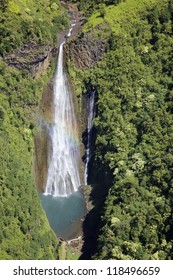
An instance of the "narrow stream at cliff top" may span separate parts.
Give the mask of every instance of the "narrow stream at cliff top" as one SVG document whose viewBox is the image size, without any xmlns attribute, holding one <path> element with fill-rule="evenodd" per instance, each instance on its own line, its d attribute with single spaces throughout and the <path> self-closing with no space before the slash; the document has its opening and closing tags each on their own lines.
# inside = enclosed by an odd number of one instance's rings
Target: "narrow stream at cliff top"
<svg viewBox="0 0 173 280">
<path fill-rule="evenodd" d="M 66 240 L 72 239 L 82 235 L 82 231 L 81 220 L 84 216 L 86 212 L 85 203 L 83 196 L 80 190 L 80 178 L 79 174 L 80 156 L 80 146 L 77 123 L 75 115 L 71 92 L 70 92 L 66 75 L 64 71 L 63 62 L 63 47 L 65 43 L 65 38 L 64 42 L 60 45 L 57 68 L 54 81 L 53 90 L 54 112 L 53 120 L 52 124 L 47 125 L 47 131 L 49 138 L 50 151 L 49 152 L 48 167 L 46 184 L 44 193 L 40 194 L 42 206 L 46 213 L 50 225 L 57 235 L 58 236 Z M 66 37 L 70 37 L 72 30 L 73 26 L 72 25 Z"/>
</svg>

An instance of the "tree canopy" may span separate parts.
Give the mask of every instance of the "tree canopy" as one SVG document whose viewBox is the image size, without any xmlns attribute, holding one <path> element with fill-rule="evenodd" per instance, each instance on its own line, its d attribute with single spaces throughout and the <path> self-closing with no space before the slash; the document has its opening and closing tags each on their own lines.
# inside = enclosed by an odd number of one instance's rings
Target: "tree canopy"
<svg viewBox="0 0 173 280">
<path fill-rule="evenodd" d="M 94 121 L 96 132 L 95 154 L 92 169 L 92 184 L 97 186 L 100 190 L 109 188 L 104 205 L 100 211 L 101 221 L 99 227 L 96 250 L 93 255 L 94 259 L 173 259 L 172 237 L 173 221 L 172 197 L 173 137 L 172 93 L 173 89 L 172 77 L 173 33 L 173 2 L 168 0 L 161 1 L 149 0 L 141 1 L 127 0 L 118 5 L 105 7 L 105 13 L 103 18 L 97 10 L 87 21 L 83 29 L 83 37 L 87 31 L 100 38 L 104 36 L 102 25 L 107 24 L 110 30 L 107 51 L 92 69 L 82 71 L 76 70 L 76 77 L 80 77 L 83 82 L 84 92 L 91 88 L 97 90 L 97 116 Z M 94 198 L 94 205 L 98 205 L 97 194 Z"/>
<path fill-rule="evenodd" d="M 8 66 L 6 57 L 10 54 L 15 63 L 16 56 L 14 50 L 17 48 L 21 48 L 25 45 L 28 55 L 27 63 L 29 63 L 34 51 L 27 47 L 32 40 L 36 46 L 45 45 L 52 46 L 57 40 L 57 36 L 59 31 L 68 24 L 66 13 L 59 7 L 59 1 L 37 1 L 39 2 L 25 0 L 11 1 L 0 0 L 0 23 L 1 27 L 0 42 L 0 52 L 1 56 L 0 63 L 0 160 L 1 164 L 0 173 L 0 253 L 0 259 L 58 259 L 58 251 L 59 241 L 51 229 L 42 208 L 34 182 L 33 161 L 34 163 L 34 137 L 37 131 L 37 119 L 38 105 L 41 98 L 43 87 L 50 77 L 53 72 L 51 66 L 46 74 L 35 79 L 31 76 L 28 70 L 24 68 L 19 70 L 14 66 Z M 20 57 L 21 60 L 25 58 Z"/>
</svg>

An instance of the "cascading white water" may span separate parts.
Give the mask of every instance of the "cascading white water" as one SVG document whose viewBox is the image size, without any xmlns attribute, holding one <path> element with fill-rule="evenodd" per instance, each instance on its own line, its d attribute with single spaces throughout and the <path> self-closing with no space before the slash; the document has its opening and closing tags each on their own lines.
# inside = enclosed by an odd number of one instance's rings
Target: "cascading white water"
<svg viewBox="0 0 173 280">
<path fill-rule="evenodd" d="M 55 75 L 54 88 L 54 120 L 53 124 L 49 129 L 49 136 L 50 134 L 52 152 L 50 158 L 47 177 L 47 181 L 44 194 L 47 195 L 49 194 L 55 196 L 67 196 L 76 191 L 77 191 L 80 185 L 79 168 L 79 163 L 80 153 L 77 126 L 74 110 L 71 94 L 68 87 L 67 82 L 66 76 L 63 70 L 63 48 L 65 41 L 60 45 L 59 52 L 58 63 L 57 70 Z M 68 37 L 70 36 L 72 31 L 72 27 L 71 27 L 67 36 Z"/>
<path fill-rule="evenodd" d="M 89 162 L 92 156 L 92 137 L 93 125 L 93 121 L 95 114 L 95 91 L 91 91 L 89 95 L 87 101 L 87 110 L 88 114 L 87 131 L 87 141 L 86 156 L 85 173 L 84 180 L 85 178 L 85 185 L 87 185 L 88 181 L 88 168 Z"/>
</svg>

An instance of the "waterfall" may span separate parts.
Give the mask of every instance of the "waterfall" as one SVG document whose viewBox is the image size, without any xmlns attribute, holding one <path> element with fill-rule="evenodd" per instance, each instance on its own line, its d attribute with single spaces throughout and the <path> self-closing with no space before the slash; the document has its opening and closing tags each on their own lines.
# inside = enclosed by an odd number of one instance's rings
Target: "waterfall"
<svg viewBox="0 0 173 280">
<path fill-rule="evenodd" d="M 79 163 L 80 153 L 78 135 L 77 124 L 75 116 L 71 93 L 68 86 L 66 76 L 63 67 L 63 48 L 65 41 L 60 45 L 59 52 L 57 68 L 55 75 L 54 86 L 54 117 L 53 124 L 49 128 L 49 133 L 51 145 L 51 152 L 47 176 L 47 180 L 45 190 L 45 195 L 61 196 L 67 196 L 76 191 L 77 191 L 80 185 L 79 168 Z M 71 35 L 73 24 L 68 33 L 67 38 Z"/>
<path fill-rule="evenodd" d="M 87 128 L 87 139 L 86 156 L 85 173 L 84 180 L 85 178 L 85 185 L 87 185 L 88 181 L 88 168 L 90 160 L 92 156 L 92 139 L 93 125 L 93 121 L 95 114 L 95 91 L 91 91 L 93 92 L 90 92 L 87 100 L 87 111 L 88 115 Z"/>
</svg>

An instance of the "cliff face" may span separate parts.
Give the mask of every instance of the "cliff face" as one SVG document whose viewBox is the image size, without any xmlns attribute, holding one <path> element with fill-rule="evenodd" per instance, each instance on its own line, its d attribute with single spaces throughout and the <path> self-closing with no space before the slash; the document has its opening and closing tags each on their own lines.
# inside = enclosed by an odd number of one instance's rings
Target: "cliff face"
<svg viewBox="0 0 173 280">
<path fill-rule="evenodd" d="M 52 91 L 53 93 L 52 83 L 52 79 L 48 84 L 44 86 L 42 97 L 39 108 L 40 129 L 38 133 L 35 138 L 35 146 L 34 169 L 34 174 L 36 187 L 39 192 L 43 192 L 46 181 L 46 177 L 48 165 L 48 161 L 49 141 L 46 128 L 46 123 L 51 122 L 53 113 L 53 109 L 52 105 L 53 99 Z M 29 71 L 30 75 L 35 79 L 39 78 L 40 75 L 46 72 L 48 68 L 52 57 L 57 57 L 58 48 L 53 48 L 50 46 L 32 41 L 27 44 L 25 44 L 20 48 L 14 50 L 12 54 L 6 56 L 5 59 L 8 66 L 16 68 L 20 70 L 25 70 Z M 62 34 L 60 32 L 60 40 Z"/>
<path fill-rule="evenodd" d="M 44 88 L 42 98 L 40 105 L 40 117 L 41 121 L 40 122 L 39 131 L 35 138 L 35 153 L 34 164 L 35 182 L 38 192 L 44 192 L 44 190 L 46 183 L 49 158 L 51 150 L 50 139 L 47 128 L 47 125 L 52 122 L 53 118 L 54 109 L 53 104 L 53 77 L 49 82 Z M 74 43 L 75 45 L 75 39 L 81 27 L 82 22 L 82 18 L 78 10 L 76 5 L 72 4 L 68 4 L 64 2 L 64 6 L 68 9 L 69 17 L 70 15 L 71 20 L 77 22 L 74 28 L 72 34 L 69 39 L 66 36 L 68 30 L 63 31 L 59 34 L 59 38 L 57 43 L 57 47 L 49 50 L 45 49 L 44 53 L 37 57 L 37 62 L 35 54 L 35 63 L 27 62 L 26 64 L 18 63 L 16 67 L 30 67 L 30 73 L 35 77 L 39 76 L 42 71 L 46 70 L 49 65 L 50 58 L 53 56 L 58 58 L 58 50 L 60 45 L 65 39 L 69 40 L 69 44 Z M 72 48 L 65 44 L 64 47 L 67 53 L 67 48 L 69 51 L 69 53 L 73 52 Z M 18 55 L 19 58 L 22 55 Z M 13 62 L 10 59 L 9 62 Z M 83 174 L 83 169 L 81 173 Z"/>
<path fill-rule="evenodd" d="M 27 44 L 25 44 L 20 48 L 14 50 L 12 54 L 6 56 L 5 60 L 9 66 L 14 67 L 20 70 L 28 70 L 33 77 L 37 78 L 44 70 L 45 73 L 48 68 L 50 61 L 51 56 L 56 52 L 56 49 L 46 45 L 39 43 L 39 44 L 33 41 L 32 41 Z"/>
<path fill-rule="evenodd" d="M 48 162 L 50 150 L 51 149 L 50 144 L 50 138 L 48 134 L 47 127 L 47 126 L 53 119 L 53 115 L 54 111 L 53 106 L 53 81 L 51 80 L 44 88 L 42 98 L 40 105 L 40 121 L 39 130 L 35 138 L 35 147 L 34 168 L 34 174 L 35 182 L 38 192 L 44 192 L 44 190 L 46 183 L 47 178 Z"/>
<path fill-rule="evenodd" d="M 78 68 L 89 68 L 93 66 L 97 61 L 99 61 L 102 56 L 105 52 L 107 45 L 107 38 L 101 38 L 92 32 L 84 34 L 82 34 L 76 39 L 71 41 L 66 47 L 66 52 L 68 57 L 73 65 Z M 104 27 L 102 27 L 100 25 L 99 29 Z"/>
</svg>

